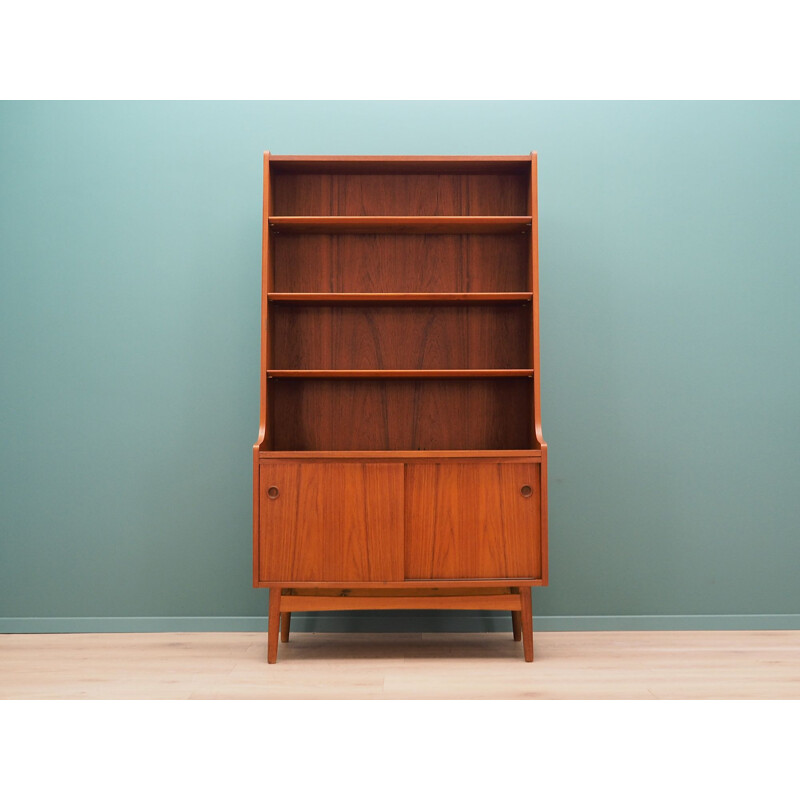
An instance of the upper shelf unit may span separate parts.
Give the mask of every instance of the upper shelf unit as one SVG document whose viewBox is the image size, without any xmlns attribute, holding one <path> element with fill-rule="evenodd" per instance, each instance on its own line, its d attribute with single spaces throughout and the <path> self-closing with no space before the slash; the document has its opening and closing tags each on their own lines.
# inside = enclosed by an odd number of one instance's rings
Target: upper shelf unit
<svg viewBox="0 0 800 800">
<path fill-rule="evenodd" d="M 428 157 L 271 156 L 266 159 L 264 223 L 264 344 L 263 421 L 267 433 L 264 452 L 401 453 L 423 459 L 426 453 L 530 453 L 535 449 L 534 412 L 537 381 L 534 314 L 537 297 L 533 254 L 536 243 L 535 161 L 532 156 Z"/>
</svg>

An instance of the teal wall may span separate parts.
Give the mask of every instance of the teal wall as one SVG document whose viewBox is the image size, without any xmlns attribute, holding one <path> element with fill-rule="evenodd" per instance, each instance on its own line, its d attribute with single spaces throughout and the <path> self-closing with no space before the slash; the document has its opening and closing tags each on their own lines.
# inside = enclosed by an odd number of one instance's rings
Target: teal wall
<svg viewBox="0 0 800 800">
<path fill-rule="evenodd" d="M 266 591 L 251 588 L 251 449 L 257 429 L 262 150 L 290 153 L 540 153 L 542 425 L 550 447 L 551 587 L 533 590 L 539 627 L 799 626 L 800 600 L 800 103 L 331 103 L 118 103 L 0 103 L 0 376 L 2 439 L 0 495 L 0 630 L 264 627 Z M 469 628 L 506 625 L 504 618 L 430 614 L 306 619 L 306 626 Z"/>
</svg>

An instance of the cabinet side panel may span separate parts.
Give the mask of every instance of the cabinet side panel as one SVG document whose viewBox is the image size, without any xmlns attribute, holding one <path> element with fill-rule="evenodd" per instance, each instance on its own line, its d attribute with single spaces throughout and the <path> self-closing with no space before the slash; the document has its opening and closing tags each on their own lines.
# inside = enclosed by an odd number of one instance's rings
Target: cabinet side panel
<svg viewBox="0 0 800 800">
<path fill-rule="evenodd" d="M 533 294 L 531 307 L 532 313 L 531 336 L 531 352 L 533 360 L 534 377 L 532 433 L 536 445 L 542 453 L 540 482 L 542 571 L 541 575 L 544 585 L 548 584 L 549 565 L 548 546 L 548 499 L 547 476 L 547 446 L 542 432 L 541 411 L 541 391 L 540 326 L 539 253 L 538 218 L 538 160 L 536 152 L 531 152 L 531 159 L 529 211 L 532 218 L 532 226 L 530 240 L 530 288 Z"/>
<path fill-rule="evenodd" d="M 277 463 L 262 460 L 260 495 L 260 576 L 262 581 L 288 582 L 299 581 L 390 581 L 402 579 L 403 515 L 403 466 L 399 464 L 369 464 Z"/>
<path fill-rule="evenodd" d="M 406 466 L 406 497 L 405 578 L 412 579 L 540 578 L 541 571 L 539 465 L 535 464 L 428 464 Z"/>
<path fill-rule="evenodd" d="M 263 158 L 262 240 L 261 325 L 260 334 L 259 428 L 257 440 L 253 448 L 253 515 L 252 519 L 253 533 L 253 585 L 257 585 L 259 580 L 260 546 L 259 531 L 260 505 L 259 478 L 260 469 L 258 456 L 260 449 L 268 447 L 269 414 L 267 404 L 267 376 L 269 343 L 267 338 L 268 320 L 268 295 L 271 287 L 270 260 L 271 249 L 268 222 L 271 211 L 270 188 L 271 184 L 270 171 L 270 153 L 266 151 Z"/>
</svg>

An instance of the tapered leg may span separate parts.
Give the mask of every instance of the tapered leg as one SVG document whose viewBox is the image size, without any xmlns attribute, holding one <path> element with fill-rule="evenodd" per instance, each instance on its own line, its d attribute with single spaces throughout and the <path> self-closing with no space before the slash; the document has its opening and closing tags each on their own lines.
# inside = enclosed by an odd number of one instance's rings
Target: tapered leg
<svg viewBox="0 0 800 800">
<path fill-rule="evenodd" d="M 277 659 L 280 623 L 280 607 L 281 589 L 277 587 L 272 587 L 269 592 L 268 629 L 268 646 L 267 657 L 268 663 L 272 664 L 276 663 Z"/>
<path fill-rule="evenodd" d="M 288 642 L 289 640 L 291 612 L 280 613 L 280 622 L 281 642 Z"/>
<path fill-rule="evenodd" d="M 521 612 L 517 611 L 512 611 L 511 614 L 512 619 L 512 623 L 513 637 L 514 641 L 520 641 L 522 637 L 521 636 Z"/>
<path fill-rule="evenodd" d="M 532 615 L 531 587 L 520 587 L 521 609 L 520 614 L 521 618 L 522 636 L 525 662 L 532 662 L 534 658 Z"/>
</svg>

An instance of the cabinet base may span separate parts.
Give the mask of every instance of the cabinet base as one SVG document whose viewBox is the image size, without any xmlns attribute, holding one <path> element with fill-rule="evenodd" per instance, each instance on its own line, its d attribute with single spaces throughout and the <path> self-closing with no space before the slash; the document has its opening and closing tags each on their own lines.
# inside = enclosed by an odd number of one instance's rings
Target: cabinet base
<svg viewBox="0 0 800 800">
<path fill-rule="evenodd" d="M 485 610 L 503 610 L 511 612 L 514 641 L 522 640 L 525 662 L 533 662 L 533 643 L 531 590 L 530 586 L 508 588 L 458 589 L 447 588 L 442 590 L 406 589 L 369 590 L 365 589 L 304 589 L 273 587 L 270 591 L 268 621 L 268 663 L 276 664 L 279 641 L 288 642 L 291 615 L 292 611 L 323 611 L 412 609 Z"/>
</svg>

